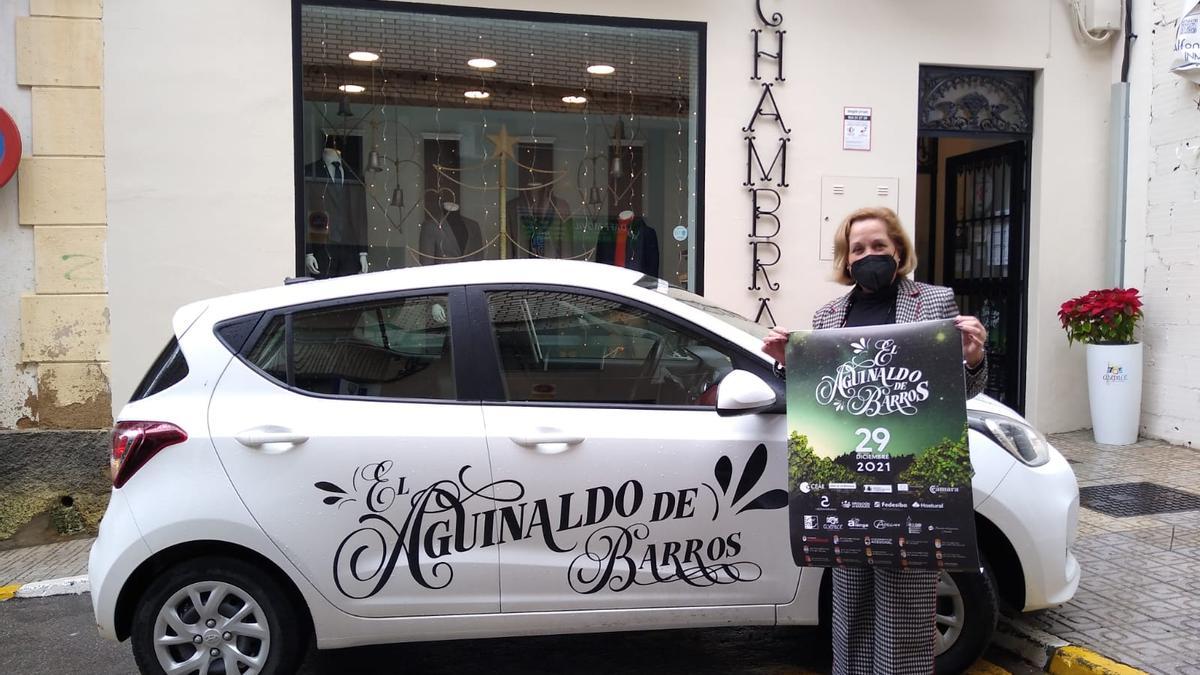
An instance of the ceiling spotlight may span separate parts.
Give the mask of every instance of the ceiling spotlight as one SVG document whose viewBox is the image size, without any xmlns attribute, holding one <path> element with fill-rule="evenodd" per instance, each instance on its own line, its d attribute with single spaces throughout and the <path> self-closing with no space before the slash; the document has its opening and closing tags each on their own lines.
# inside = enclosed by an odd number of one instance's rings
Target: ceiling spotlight
<svg viewBox="0 0 1200 675">
<path fill-rule="evenodd" d="M 489 69 L 494 68 L 498 65 L 495 60 L 487 58 L 472 58 L 466 63 L 471 67 L 481 69 Z"/>
<path fill-rule="evenodd" d="M 587 67 L 587 72 L 596 75 L 609 75 L 614 73 L 615 69 L 613 66 L 604 64 L 595 64 Z"/>
<path fill-rule="evenodd" d="M 346 93 L 361 93 L 365 91 L 365 87 L 358 85 L 348 84 L 338 86 L 339 90 Z"/>
<path fill-rule="evenodd" d="M 490 92 L 475 90 L 471 90 L 464 92 L 464 96 L 469 99 L 477 99 L 475 100 L 485 99 L 490 97 Z"/>
<path fill-rule="evenodd" d="M 587 98 L 583 96 L 572 95 L 562 97 L 562 101 L 569 104 L 584 104 L 587 102 Z"/>
<path fill-rule="evenodd" d="M 363 62 L 372 62 L 377 60 L 380 58 L 379 54 L 367 51 L 353 51 L 348 54 L 348 56 L 351 60 Z"/>
</svg>

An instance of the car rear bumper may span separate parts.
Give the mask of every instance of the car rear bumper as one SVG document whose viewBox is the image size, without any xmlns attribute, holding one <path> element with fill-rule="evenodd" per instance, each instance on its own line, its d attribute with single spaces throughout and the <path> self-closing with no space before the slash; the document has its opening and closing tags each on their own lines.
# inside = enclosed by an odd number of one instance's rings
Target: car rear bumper
<svg viewBox="0 0 1200 675">
<path fill-rule="evenodd" d="M 1077 525 L 1079 502 L 1077 482 L 1070 466 L 1057 450 L 1052 450 L 1050 462 L 1037 468 L 1017 463 L 992 494 L 977 510 L 1003 532 L 1013 547 L 1021 564 L 1025 583 L 1025 612 L 1060 605 L 1070 600 L 1077 590 L 1081 573 L 1080 565 L 1070 550 L 1074 542 Z"/>
<path fill-rule="evenodd" d="M 118 640 L 115 622 L 117 602 L 124 584 L 141 562 L 149 558 L 152 552 L 144 540 L 126 500 L 120 490 L 113 490 L 107 509 L 99 527 L 99 534 L 92 547 L 89 556 L 88 574 L 95 621 L 100 635 L 106 639 Z"/>
</svg>

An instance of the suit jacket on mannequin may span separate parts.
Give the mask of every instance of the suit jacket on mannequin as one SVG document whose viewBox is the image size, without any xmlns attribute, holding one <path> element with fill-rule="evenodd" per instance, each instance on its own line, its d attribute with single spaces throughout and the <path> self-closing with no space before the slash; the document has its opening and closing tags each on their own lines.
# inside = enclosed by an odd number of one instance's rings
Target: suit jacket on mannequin
<svg viewBox="0 0 1200 675">
<path fill-rule="evenodd" d="M 422 253 L 421 264 L 426 265 L 484 259 L 482 235 L 478 222 L 462 215 L 460 211 L 448 211 L 439 222 L 422 222 L 418 249 Z"/>
<path fill-rule="evenodd" d="M 501 243 L 510 246 L 510 257 L 517 258 L 542 257 L 547 258 L 567 258 L 575 254 L 574 229 L 570 206 L 566 201 L 550 193 L 542 198 L 531 198 L 522 195 L 507 202 L 506 214 L 508 234 L 520 248 L 514 247 L 510 241 Z"/>
<path fill-rule="evenodd" d="M 636 217 L 630 225 L 626 236 L 624 260 L 619 262 L 615 260 L 619 233 L 617 222 L 610 222 L 602 228 L 598 234 L 595 253 L 597 262 L 616 265 L 637 270 L 654 277 L 659 277 L 659 245 L 656 231 L 645 223 L 644 218 Z"/>
<path fill-rule="evenodd" d="M 304 165 L 304 183 L 306 222 L 313 222 L 311 216 L 316 212 L 323 212 L 327 215 L 328 228 L 326 244 L 353 247 L 358 252 L 366 252 L 368 244 L 366 198 L 365 187 L 360 179 L 345 163 L 341 164 L 343 174 L 340 181 L 331 176 L 324 162 L 319 161 Z M 314 252 L 311 245 L 306 252 Z"/>
</svg>

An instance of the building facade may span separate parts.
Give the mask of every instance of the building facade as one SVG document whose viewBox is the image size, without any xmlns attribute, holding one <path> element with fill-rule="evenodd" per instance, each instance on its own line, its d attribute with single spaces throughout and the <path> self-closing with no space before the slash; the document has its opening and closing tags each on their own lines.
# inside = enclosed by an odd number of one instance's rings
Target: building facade
<svg viewBox="0 0 1200 675">
<path fill-rule="evenodd" d="M 917 243 L 917 279 L 954 286 L 963 307 L 990 325 L 993 372 L 990 390 L 1048 432 L 1089 427 L 1081 348 L 1069 348 L 1054 313 L 1064 299 L 1116 283 L 1143 288 L 1146 301 L 1143 433 L 1186 444 L 1200 440 L 1200 328 L 1186 311 L 1196 290 L 1199 88 L 1167 71 L 1178 8 L 1166 0 L 1132 3 L 1134 41 L 1126 58 L 1124 30 L 1098 45 L 1080 35 L 1070 3 L 1029 0 L 891 2 L 609 2 L 600 16 L 590 3 L 526 0 L 425 3 L 262 0 L 181 5 L 143 0 L 20 0 L 0 7 L 0 25 L 17 48 L 0 62 L 4 106 L 16 121 L 26 147 L 17 178 L 0 189 L 0 241 L 9 272 L 0 284 L 0 441 L 11 447 L 52 438 L 44 462 L 82 446 L 49 430 L 77 430 L 103 462 L 94 430 L 105 428 L 168 339 L 174 308 L 202 297 L 273 285 L 298 274 L 323 276 L 476 258 L 569 257 L 633 266 L 704 294 L 761 322 L 807 329 L 813 310 L 845 290 L 829 280 L 831 231 L 850 208 L 867 203 L 894 207 Z M 83 479 L 39 471 L 6 497 L 0 539 L 53 498 L 103 489 L 99 464 Z M 1130 86 L 1127 147 L 1112 102 L 1126 62 Z M 1096 3 L 1120 26 L 1120 3 Z"/>
</svg>

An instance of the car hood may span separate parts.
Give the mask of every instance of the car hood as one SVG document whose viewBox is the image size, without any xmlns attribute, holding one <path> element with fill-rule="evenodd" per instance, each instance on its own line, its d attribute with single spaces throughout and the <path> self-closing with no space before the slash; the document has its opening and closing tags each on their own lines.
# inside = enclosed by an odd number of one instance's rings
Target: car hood
<svg viewBox="0 0 1200 675">
<path fill-rule="evenodd" d="M 1027 421 L 1015 411 L 993 398 L 984 394 L 981 394 L 967 400 L 966 406 L 968 415 L 975 411 L 1000 415 L 1011 419 L 1016 420 L 1028 425 Z"/>
</svg>

